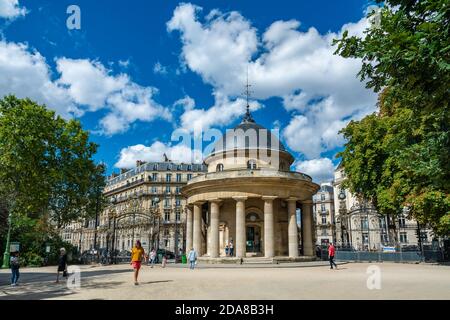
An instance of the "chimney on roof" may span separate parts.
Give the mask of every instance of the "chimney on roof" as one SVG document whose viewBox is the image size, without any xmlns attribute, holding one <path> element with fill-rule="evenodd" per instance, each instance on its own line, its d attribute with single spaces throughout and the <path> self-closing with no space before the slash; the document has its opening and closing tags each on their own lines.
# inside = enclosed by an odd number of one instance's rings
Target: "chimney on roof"
<svg viewBox="0 0 450 320">
<path fill-rule="evenodd" d="M 145 164 L 146 162 L 145 161 L 137 160 L 136 163 L 136 167 L 139 167 Z"/>
</svg>

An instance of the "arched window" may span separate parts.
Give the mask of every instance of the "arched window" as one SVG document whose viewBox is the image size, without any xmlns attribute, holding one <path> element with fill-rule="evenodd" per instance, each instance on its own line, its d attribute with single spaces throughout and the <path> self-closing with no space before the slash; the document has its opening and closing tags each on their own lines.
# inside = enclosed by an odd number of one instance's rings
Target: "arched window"
<svg viewBox="0 0 450 320">
<path fill-rule="evenodd" d="M 253 170 L 257 169 L 257 164 L 255 160 L 249 160 L 247 163 L 247 168 L 251 170 Z"/>
<path fill-rule="evenodd" d="M 223 172 L 224 170 L 224 165 L 222 164 L 218 164 L 216 168 L 216 172 Z"/>
</svg>

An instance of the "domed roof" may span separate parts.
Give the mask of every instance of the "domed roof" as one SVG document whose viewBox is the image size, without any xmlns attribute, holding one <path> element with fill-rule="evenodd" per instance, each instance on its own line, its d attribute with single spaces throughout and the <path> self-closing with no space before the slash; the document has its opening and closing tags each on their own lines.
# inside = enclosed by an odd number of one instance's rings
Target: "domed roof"
<svg viewBox="0 0 450 320">
<path fill-rule="evenodd" d="M 253 119 L 249 111 L 249 107 L 247 107 L 247 111 L 241 123 L 233 129 L 227 131 L 216 143 L 211 153 L 213 155 L 220 152 L 247 149 L 263 149 L 287 152 L 285 147 L 281 142 L 278 137 L 274 135 L 271 131 L 256 123 Z"/>
</svg>

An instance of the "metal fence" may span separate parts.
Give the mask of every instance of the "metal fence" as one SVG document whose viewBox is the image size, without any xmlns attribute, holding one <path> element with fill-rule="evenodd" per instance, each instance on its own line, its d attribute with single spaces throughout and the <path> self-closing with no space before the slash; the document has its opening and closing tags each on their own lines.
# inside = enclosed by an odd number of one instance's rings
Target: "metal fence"
<svg viewBox="0 0 450 320">
<path fill-rule="evenodd" d="M 425 250 L 423 253 L 419 251 L 393 252 L 384 252 L 354 251 L 336 251 L 335 259 L 343 261 L 370 262 L 407 262 L 444 262 L 444 257 L 443 252 L 439 250 L 438 251 L 432 250 Z M 327 252 L 325 256 L 328 256 Z"/>
</svg>

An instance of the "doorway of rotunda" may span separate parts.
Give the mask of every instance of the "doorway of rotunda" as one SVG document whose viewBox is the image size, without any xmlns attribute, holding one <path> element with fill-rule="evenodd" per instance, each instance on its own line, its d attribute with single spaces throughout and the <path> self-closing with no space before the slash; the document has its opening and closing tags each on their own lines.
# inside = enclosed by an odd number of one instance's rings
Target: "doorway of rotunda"
<svg viewBox="0 0 450 320">
<path fill-rule="evenodd" d="M 250 254 L 253 254 L 258 255 L 262 253 L 261 250 L 261 228 L 255 225 L 251 225 L 246 227 L 246 252 Z"/>
<path fill-rule="evenodd" d="M 263 228 L 263 221 L 258 213 L 254 212 L 250 212 L 246 217 L 246 250 L 247 256 L 263 256 L 263 236 L 262 232 Z"/>
</svg>

